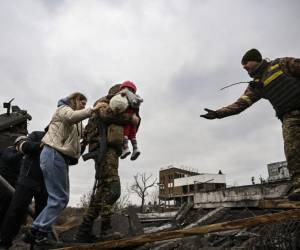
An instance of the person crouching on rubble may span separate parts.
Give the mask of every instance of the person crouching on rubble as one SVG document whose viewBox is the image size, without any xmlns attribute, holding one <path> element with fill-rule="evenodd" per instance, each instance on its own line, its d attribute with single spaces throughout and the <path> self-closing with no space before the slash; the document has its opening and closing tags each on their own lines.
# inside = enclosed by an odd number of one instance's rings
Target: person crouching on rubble
<svg viewBox="0 0 300 250">
<path fill-rule="evenodd" d="M 21 165 L 23 156 L 23 154 L 17 151 L 16 146 L 17 143 L 27 137 L 23 135 L 16 138 L 13 145 L 1 150 L 0 155 L 0 176 L 6 180 L 12 187 L 15 187 L 20 170 Z M 11 203 L 11 196 L 7 190 L 6 189 L 6 188 L 1 185 L 0 186 L 0 229 L 5 217 L 5 215 L 9 207 L 10 201 Z"/>
<path fill-rule="evenodd" d="M 109 105 L 114 113 L 118 114 L 124 112 L 130 114 L 136 114 L 140 120 L 139 111 L 140 104 L 144 101 L 141 97 L 136 94 L 137 88 L 133 82 L 129 81 L 126 81 L 121 84 L 120 88 L 120 92 L 115 95 L 110 101 Z M 136 160 L 141 153 L 139 149 L 138 149 L 136 136 L 137 132 L 140 122 L 137 126 L 132 124 L 124 125 L 124 135 L 122 153 L 120 158 L 125 159 L 131 153 L 128 145 L 128 141 L 130 140 L 133 148 L 133 151 L 130 160 Z"/>
<path fill-rule="evenodd" d="M 37 217 L 47 204 L 47 192 L 44 183 L 43 175 L 40 166 L 40 156 L 43 146 L 41 141 L 45 133 L 44 131 L 34 131 L 27 136 L 22 138 L 15 143 L 17 151 L 24 155 L 20 172 L 17 183 L 16 188 L 7 212 L 6 211 L 5 217 L 0 234 L 0 250 L 9 249 L 11 246 L 20 229 L 21 225 L 26 217 L 28 210 L 26 209 L 29 205 L 34 197 L 34 214 L 31 216 Z"/>
<path fill-rule="evenodd" d="M 76 92 L 65 98 L 58 101 L 58 107 L 51 120 L 46 133 L 42 140 L 44 146 L 40 156 L 40 166 L 43 173 L 45 185 L 48 193 L 47 205 L 33 222 L 31 230 L 25 234 L 24 241 L 39 245 L 50 245 L 55 243 L 51 239 L 50 234 L 52 226 L 55 222 L 60 214 L 68 204 L 69 198 L 69 165 L 76 165 L 81 154 L 81 148 L 80 141 L 83 129 L 82 124 L 82 120 L 92 116 L 92 113 L 99 109 L 97 105 L 91 108 L 85 108 L 87 99 L 82 93 Z"/>
</svg>

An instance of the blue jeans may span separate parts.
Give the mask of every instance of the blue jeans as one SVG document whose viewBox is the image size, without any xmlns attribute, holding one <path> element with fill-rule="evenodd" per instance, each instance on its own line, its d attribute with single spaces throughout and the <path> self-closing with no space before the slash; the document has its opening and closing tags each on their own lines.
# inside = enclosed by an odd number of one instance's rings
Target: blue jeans
<svg viewBox="0 0 300 250">
<path fill-rule="evenodd" d="M 41 153 L 40 158 L 40 166 L 43 173 L 44 180 L 48 195 L 47 205 L 33 222 L 33 228 L 43 232 L 50 232 L 53 225 L 60 214 L 64 209 L 67 205 L 69 200 L 69 168 L 68 164 L 60 153 L 54 149 L 46 145 L 45 145 Z"/>
</svg>

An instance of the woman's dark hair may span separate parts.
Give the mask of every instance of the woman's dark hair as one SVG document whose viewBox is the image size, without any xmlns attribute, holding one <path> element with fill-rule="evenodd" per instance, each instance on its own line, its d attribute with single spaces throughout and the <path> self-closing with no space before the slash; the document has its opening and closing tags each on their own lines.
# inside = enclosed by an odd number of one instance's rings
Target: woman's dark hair
<svg viewBox="0 0 300 250">
<path fill-rule="evenodd" d="M 68 98 L 70 102 L 70 107 L 75 110 L 77 105 L 77 101 L 81 101 L 83 100 L 87 101 L 87 99 L 85 95 L 79 92 L 75 92 L 68 96 Z"/>
</svg>

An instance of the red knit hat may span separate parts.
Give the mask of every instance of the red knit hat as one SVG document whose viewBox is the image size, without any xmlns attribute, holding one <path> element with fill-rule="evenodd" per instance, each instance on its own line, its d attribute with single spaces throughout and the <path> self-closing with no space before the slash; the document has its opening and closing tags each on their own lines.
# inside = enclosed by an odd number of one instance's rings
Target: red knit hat
<svg viewBox="0 0 300 250">
<path fill-rule="evenodd" d="M 121 84 L 120 89 L 127 88 L 128 88 L 132 89 L 134 93 L 135 93 L 137 89 L 134 83 L 130 81 L 126 81 Z"/>
</svg>

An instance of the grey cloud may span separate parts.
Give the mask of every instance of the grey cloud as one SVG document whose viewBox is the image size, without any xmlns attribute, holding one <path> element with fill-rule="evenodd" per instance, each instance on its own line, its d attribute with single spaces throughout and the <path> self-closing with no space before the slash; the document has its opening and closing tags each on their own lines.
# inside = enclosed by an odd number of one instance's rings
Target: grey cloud
<svg viewBox="0 0 300 250">
<path fill-rule="evenodd" d="M 284 160 L 280 123 L 274 116 L 274 112 L 268 103 L 261 101 L 250 108 L 242 114 L 221 120 L 209 121 L 200 118 L 199 115 L 205 107 L 214 109 L 231 103 L 242 94 L 246 85 L 239 85 L 223 91 L 218 91 L 221 87 L 232 82 L 250 79 L 240 65 L 240 58 L 246 50 L 253 47 L 260 49 L 265 57 L 293 56 L 300 57 L 299 52 L 299 1 L 253 1 L 249 2 L 233 0 L 228 2 L 212 1 L 57 1 L 30 1 L 16 4 L 10 1 L 2 1 L 0 11 L 0 76 L 1 84 L 0 91 L 1 101 L 6 101 L 12 97 L 16 98 L 15 103 L 27 109 L 34 116 L 29 126 L 30 130 L 41 129 L 48 123 L 54 111 L 58 99 L 78 90 L 88 95 L 88 105 L 92 105 L 95 100 L 106 94 L 110 84 L 128 79 L 137 82 L 139 93 L 146 99 L 141 108 L 142 124 L 137 136 L 142 152 L 141 156 L 135 163 L 128 160 L 120 161 L 120 176 L 124 186 L 128 184 L 136 172 L 150 172 L 157 175 L 160 168 L 171 164 L 184 165 L 194 168 L 198 168 L 200 172 L 216 172 L 221 168 L 227 175 L 230 184 L 237 180 L 239 184 L 250 183 L 250 176 L 267 176 L 266 167 L 267 162 Z M 80 196 L 91 188 L 94 174 L 93 163 L 81 163 L 70 170 L 71 188 L 71 204 L 77 204 Z"/>
</svg>

